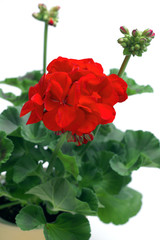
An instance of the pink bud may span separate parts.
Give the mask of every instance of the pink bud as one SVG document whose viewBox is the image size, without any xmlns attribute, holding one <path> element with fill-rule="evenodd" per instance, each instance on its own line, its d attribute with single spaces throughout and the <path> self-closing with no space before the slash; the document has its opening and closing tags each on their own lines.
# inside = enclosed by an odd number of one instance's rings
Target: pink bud
<svg viewBox="0 0 160 240">
<path fill-rule="evenodd" d="M 57 6 L 55 7 L 57 11 L 60 10 L 60 6 Z"/>
<path fill-rule="evenodd" d="M 123 34 L 129 34 L 129 30 L 124 26 L 122 26 L 121 25 L 120 30 Z"/>
<path fill-rule="evenodd" d="M 153 34 L 149 37 L 154 38 L 155 37 L 155 33 L 151 33 Z"/>
<path fill-rule="evenodd" d="M 137 29 L 135 29 L 132 31 L 132 34 L 135 38 L 137 35 Z"/>
<path fill-rule="evenodd" d="M 146 35 L 149 36 L 151 36 L 153 34 L 153 30 L 149 29 L 151 30 L 148 30 Z"/>
<path fill-rule="evenodd" d="M 150 37 L 154 37 L 155 35 L 153 31 L 154 30 L 148 29 L 146 29 L 143 33 L 144 36 Z"/>
<path fill-rule="evenodd" d="M 41 8 L 46 9 L 46 5 L 44 4 L 38 4 L 38 8 Z"/>
</svg>

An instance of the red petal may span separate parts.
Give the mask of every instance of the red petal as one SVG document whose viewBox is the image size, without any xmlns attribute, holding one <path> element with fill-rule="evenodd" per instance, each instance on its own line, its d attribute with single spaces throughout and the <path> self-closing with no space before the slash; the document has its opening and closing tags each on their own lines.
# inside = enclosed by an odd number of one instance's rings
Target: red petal
<svg viewBox="0 0 160 240">
<path fill-rule="evenodd" d="M 58 100 L 55 100 L 51 98 L 49 94 L 48 93 L 44 100 L 44 104 L 45 108 L 47 111 L 51 111 L 56 108 L 59 107 L 60 103 Z"/>
<path fill-rule="evenodd" d="M 56 72 L 58 73 L 54 73 L 52 76 L 53 78 L 52 83 L 53 81 L 53 80 L 59 83 L 61 87 L 63 90 L 62 99 L 65 99 L 66 95 L 68 95 L 68 92 L 72 83 L 72 81 L 68 74 L 63 72 Z"/>
<path fill-rule="evenodd" d="M 43 122 L 46 127 L 47 128 L 53 131 L 61 131 L 62 129 L 58 126 L 55 117 L 56 119 L 57 109 L 52 109 L 54 110 L 44 113 L 43 120 Z"/>
<path fill-rule="evenodd" d="M 96 114 L 95 116 L 93 113 L 89 113 L 85 112 L 85 120 L 77 130 L 77 134 L 79 135 L 86 134 L 91 132 L 95 129 L 98 124 L 99 126 L 99 119 Z"/>
<path fill-rule="evenodd" d="M 68 126 L 67 126 L 65 130 L 67 131 L 71 131 L 72 133 L 73 134 L 78 132 L 79 133 L 77 130 L 80 126 L 84 124 L 85 120 L 85 112 L 79 108 L 75 108 L 76 113 L 76 117 L 74 121 Z M 78 135 L 82 135 L 81 133 Z"/>
<path fill-rule="evenodd" d="M 44 74 L 41 78 L 38 84 L 38 91 L 42 98 L 43 98 L 44 95 L 48 86 L 48 79 L 46 78 L 46 74 Z"/>
<path fill-rule="evenodd" d="M 38 91 L 38 84 L 34 85 L 36 86 L 31 86 L 29 89 L 29 94 L 28 92 L 29 100 L 31 100 L 32 96 L 36 94 Z"/>
<path fill-rule="evenodd" d="M 113 107 L 109 105 L 105 104 L 97 103 L 96 106 L 100 115 L 101 120 L 100 123 L 101 124 L 105 124 L 113 122 L 116 113 Z"/>
<path fill-rule="evenodd" d="M 37 114 L 36 110 L 33 110 L 31 113 L 31 114 L 26 124 L 31 124 L 36 123 L 40 121 L 41 121 L 41 120 Z"/>
<path fill-rule="evenodd" d="M 41 97 L 39 93 L 36 93 L 36 94 L 32 96 L 31 100 L 35 103 L 39 105 L 42 105 L 43 103 L 42 97 Z"/>
<path fill-rule="evenodd" d="M 78 82 L 76 82 L 78 81 L 74 82 L 68 94 L 68 96 L 66 100 L 67 100 L 67 104 L 72 106 L 76 106 L 78 104 L 81 93 L 80 90 L 80 86 Z"/>
<path fill-rule="evenodd" d="M 30 101 L 30 100 L 26 102 L 23 106 L 21 110 L 20 117 L 24 116 L 25 115 L 34 109 L 34 105 L 32 101 Z"/>
<path fill-rule="evenodd" d="M 116 91 L 117 94 L 119 98 L 119 100 L 117 101 L 121 102 L 125 101 L 128 97 L 126 92 L 127 88 L 127 83 L 121 78 L 117 75 L 116 74 L 112 74 L 108 77 L 110 81 L 111 81 L 115 91 Z"/>
<path fill-rule="evenodd" d="M 68 72 L 72 71 L 73 64 L 72 63 L 70 60 L 70 59 L 65 58 L 61 57 L 58 57 L 58 58 L 49 63 L 49 66 L 48 64 L 47 69 L 49 73 L 54 72 Z"/>
<path fill-rule="evenodd" d="M 53 110 L 56 106 L 57 108 L 57 104 L 59 105 L 61 101 L 63 92 L 63 90 L 58 82 L 54 81 L 48 86 L 48 87 L 44 101 L 44 105 L 46 110 L 49 111 Z"/>
<path fill-rule="evenodd" d="M 74 121 L 76 117 L 76 111 L 75 107 L 67 106 L 69 105 L 64 105 L 64 106 L 62 105 L 58 110 L 56 117 L 56 119 L 57 125 L 64 129 Z"/>
<path fill-rule="evenodd" d="M 35 109 L 36 113 L 40 120 L 42 120 L 44 112 L 44 106 L 42 105 L 36 105 L 34 111 Z"/>
<path fill-rule="evenodd" d="M 92 112 L 93 108 L 93 106 L 96 102 L 92 97 L 88 96 L 81 96 L 79 100 L 79 104 L 76 106 L 83 108 L 83 110 L 87 111 L 88 112 Z"/>
</svg>

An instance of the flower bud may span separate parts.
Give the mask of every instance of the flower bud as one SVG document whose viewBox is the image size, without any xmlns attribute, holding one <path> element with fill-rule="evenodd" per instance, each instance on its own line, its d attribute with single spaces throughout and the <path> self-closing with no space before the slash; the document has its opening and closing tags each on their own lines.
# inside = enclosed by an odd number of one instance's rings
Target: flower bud
<svg viewBox="0 0 160 240">
<path fill-rule="evenodd" d="M 48 13 L 46 12 L 43 16 L 43 20 L 46 21 L 48 20 Z"/>
<path fill-rule="evenodd" d="M 148 29 L 147 29 L 142 33 L 144 37 L 145 36 L 150 37 L 153 36 L 154 38 L 155 35 L 153 31 L 154 30 Z"/>
<path fill-rule="evenodd" d="M 32 15 L 33 17 L 37 19 L 39 15 L 39 14 L 34 12 Z"/>
<path fill-rule="evenodd" d="M 49 11 L 59 11 L 60 10 L 60 6 L 56 6 L 50 9 L 52 10 Z"/>
<path fill-rule="evenodd" d="M 135 29 L 132 31 L 132 35 L 129 35 L 129 30 L 122 26 L 120 29 L 123 34 L 125 34 L 125 37 L 118 39 L 118 44 L 119 42 L 124 49 L 123 52 L 124 55 L 131 55 L 136 56 L 134 55 L 141 56 L 142 56 L 142 53 L 146 51 L 147 51 L 147 47 L 151 44 L 150 43 L 155 36 L 155 33 L 150 29 L 146 29 L 146 30 L 142 32 Z"/>
<path fill-rule="evenodd" d="M 135 45 L 135 50 L 139 50 L 140 49 L 140 45 L 138 44 Z"/>
<path fill-rule="evenodd" d="M 123 42 L 122 44 L 121 42 L 121 46 L 125 48 L 126 46 L 127 48 L 127 44 Z"/>
<path fill-rule="evenodd" d="M 121 43 L 120 44 L 124 42 L 124 39 L 123 38 L 119 38 L 117 41 L 119 42 L 117 43 Z"/>
<path fill-rule="evenodd" d="M 38 9 L 39 7 L 40 11 L 46 10 L 47 8 L 45 4 L 38 4 Z"/>
<path fill-rule="evenodd" d="M 125 34 L 129 34 L 129 30 L 124 26 L 121 26 L 120 29 L 121 33 Z"/>
<path fill-rule="evenodd" d="M 123 40 L 124 42 L 128 43 L 129 41 L 130 40 L 126 37 L 124 37 Z"/>
<path fill-rule="evenodd" d="M 50 25 L 54 25 L 54 22 L 52 18 L 49 18 L 48 23 Z"/>
<path fill-rule="evenodd" d="M 155 37 L 155 33 L 151 33 L 153 34 L 149 37 L 154 38 Z"/>
<path fill-rule="evenodd" d="M 58 10 L 61 8 L 58 6 L 51 8 L 51 10 L 47 10 L 47 8 L 45 4 L 38 4 L 38 8 L 41 10 L 37 13 L 33 13 L 32 16 L 39 20 L 49 24 L 49 25 L 56 26 L 56 25 L 58 21 Z"/>
<path fill-rule="evenodd" d="M 147 40 L 147 39 L 143 37 L 141 38 L 140 39 L 140 43 L 142 43 L 142 44 L 146 42 Z"/>
<path fill-rule="evenodd" d="M 135 37 L 139 36 L 139 32 L 140 33 L 137 29 L 134 29 L 132 32 L 132 36 Z"/>
</svg>

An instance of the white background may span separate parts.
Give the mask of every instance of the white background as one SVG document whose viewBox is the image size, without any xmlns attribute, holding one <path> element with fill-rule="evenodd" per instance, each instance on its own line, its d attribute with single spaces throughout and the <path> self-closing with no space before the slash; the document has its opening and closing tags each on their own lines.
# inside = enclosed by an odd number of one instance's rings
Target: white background
<svg viewBox="0 0 160 240">
<path fill-rule="evenodd" d="M 47 63 L 59 56 L 78 59 L 91 57 L 102 65 L 106 74 L 108 74 L 110 68 L 119 68 L 123 60 L 122 49 L 116 40 L 123 35 L 119 32 L 119 28 L 122 24 L 126 26 L 131 30 L 137 28 L 141 30 L 148 28 L 153 29 L 156 34 L 156 38 L 152 42 L 148 49 L 148 53 L 144 53 L 143 57 L 132 57 L 127 68 L 128 76 L 133 78 L 140 84 L 146 85 L 149 84 L 153 87 L 154 93 L 131 96 L 126 102 L 116 105 L 117 116 L 114 122 L 116 126 L 122 130 L 129 129 L 151 131 L 160 139 L 160 78 L 159 74 L 160 64 L 159 58 L 160 50 L 160 31 L 159 0 L 146 1 L 140 0 L 131 1 L 123 0 L 119 1 L 95 0 L 45 0 L 43 1 L 49 8 L 56 5 L 61 6 L 59 23 L 56 28 L 49 26 L 48 56 Z M 42 2 L 35 0 L 29 0 L 25 1 L 19 0 L 0 0 L 0 81 L 7 77 L 15 77 L 24 74 L 29 71 L 42 69 L 43 43 L 43 24 L 31 17 L 32 13 L 38 11 L 37 5 Z M 90 217 L 92 232 L 91 240 L 131 240 L 140 239 L 151 240 L 149 239 L 160 240 L 160 234 L 159 230 L 160 218 L 160 169 L 141 169 L 133 173 L 133 182 L 129 185 L 143 194 L 143 205 L 139 214 L 131 219 L 126 225 L 115 226 L 111 224 L 107 225 L 103 224 L 96 218 Z M 11 104 L 1 99 L 0 99 L 0 112 Z M 19 91 L 15 88 L 10 88 L 2 85 L 4 91 L 10 91 L 19 94 Z"/>
</svg>

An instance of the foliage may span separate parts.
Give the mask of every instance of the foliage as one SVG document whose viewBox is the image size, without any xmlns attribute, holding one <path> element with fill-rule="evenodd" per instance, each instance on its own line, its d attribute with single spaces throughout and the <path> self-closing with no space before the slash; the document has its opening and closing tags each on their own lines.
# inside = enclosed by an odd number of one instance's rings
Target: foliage
<svg viewBox="0 0 160 240">
<path fill-rule="evenodd" d="M 1 91 L 0 96 L 12 102 L 15 106 L 9 107 L 0 114 L 0 173 L 6 172 L 5 179 L 5 185 L 1 180 L 0 185 L 0 196 L 4 196 L 11 201 L 20 203 L 22 208 L 16 218 L 17 225 L 23 230 L 29 230 L 37 228 L 43 228 L 45 237 L 49 240 L 53 239 L 57 240 L 64 239 L 69 240 L 74 239 L 78 240 L 82 239 L 86 240 L 90 238 L 90 227 L 86 216 L 90 215 L 99 217 L 104 223 L 124 224 L 131 217 L 137 214 L 141 206 L 141 194 L 127 186 L 131 179 L 132 172 L 142 167 L 160 167 L 160 148 L 159 141 L 152 133 L 148 132 L 127 130 L 126 132 L 122 132 L 112 124 L 102 125 L 95 138 L 89 145 L 83 145 L 78 147 L 73 143 L 64 143 L 62 150 L 58 151 L 56 157 L 53 161 L 53 153 L 59 138 L 51 131 L 45 128 L 41 122 L 31 125 L 26 125 L 26 117 L 19 118 L 21 106 L 26 100 L 29 87 L 33 85 L 40 79 L 41 74 L 38 70 L 25 75 L 24 77 L 8 79 L 0 82 L 21 88 L 22 93 L 19 97 L 15 96 L 11 93 L 5 94 Z M 124 77 L 128 84 L 128 95 L 152 91 L 151 86 L 140 86 L 132 79 L 127 77 L 125 72 Z M 53 223 L 48 222 L 42 207 L 43 204 L 48 213 L 57 216 Z M 47 172 L 45 163 L 53 162 L 53 170 L 49 175 Z M 117 69 L 112 69 L 110 73 L 117 73 Z"/>
</svg>

